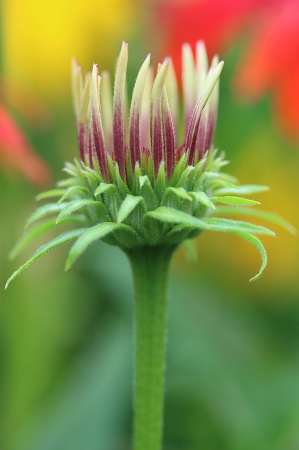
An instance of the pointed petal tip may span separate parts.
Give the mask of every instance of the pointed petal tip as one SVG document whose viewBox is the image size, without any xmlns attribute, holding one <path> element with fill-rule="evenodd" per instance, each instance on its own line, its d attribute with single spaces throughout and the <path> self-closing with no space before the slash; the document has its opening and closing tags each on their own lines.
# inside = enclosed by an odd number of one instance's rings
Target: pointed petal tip
<svg viewBox="0 0 299 450">
<path fill-rule="evenodd" d="M 98 64 L 94 63 L 93 64 L 92 76 L 94 76 L 95 73 L 98 77 Z"/>
</svg>

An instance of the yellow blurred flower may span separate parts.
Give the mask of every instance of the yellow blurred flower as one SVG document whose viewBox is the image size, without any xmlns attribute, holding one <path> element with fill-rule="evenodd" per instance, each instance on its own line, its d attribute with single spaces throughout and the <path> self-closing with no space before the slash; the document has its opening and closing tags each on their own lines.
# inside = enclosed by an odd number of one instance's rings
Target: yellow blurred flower
<svg viewBox="0 0 299 450">
<path fill-rule="evenodd" d="M 90 67 L 94 60 L 100 60 L 104 67 L 114 67 L 114 56 L 117 52 L 121 40 L 130 38 L 134 29 L 134 24 L 138 10 L 137 5 L 142 3 L 135 0 L 89 0 L 88 2 L 80 0 L 53 0 L 49 1 L 27 0 L 5 0 L 2 5 L 4 67 L 7 74 L 12 78 L 34 89 L 37 93 L 54 102 L 69 101 L 70 60 L 75 54 L 83 67 Z"/>
</svg>

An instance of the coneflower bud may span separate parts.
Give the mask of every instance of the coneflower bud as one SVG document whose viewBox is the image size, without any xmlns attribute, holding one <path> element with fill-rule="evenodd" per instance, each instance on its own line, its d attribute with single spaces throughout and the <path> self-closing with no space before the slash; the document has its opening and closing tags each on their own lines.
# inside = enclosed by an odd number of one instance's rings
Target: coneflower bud
<svg viewBox="0 0 299 450">
<path fill-rule="evenodd" d="M 182 52 L 183 124 L 179 124 L 179 103 L 176 76 L 170 57 L 160 64 L 154 79 L 148 54 L 138 73 L 132 95 L 129 120 L 126 115 L 126 74 L 128 58 L 128 44 L 123 42 L 116 67 L 113 100 L 109 73 L 105 72 L 100 77 L 95 63 L 91 74 L 87 74 L 83 84 L 81 69 L 73 59 L 72 64 L 72 88 L 80 161 L 75 160 L 74 164 L 67 163 L 65 170 L 71 177 L 60 182 L 57 189 L 38 195 L 39 199 L 60 195 L 59 203 L 51 203 L 38 208 L 27 221 L 27 226 L 49 214 L 58 213 L 56 224 L 75 222 L 79 228 L 63 234 L 40 248 L 30 260 L 12 275 L 7 284 L 26 267 L 50 249 L 71 239 L 78 238 L 68 256 L 66 267 L 69 268 L 90 243 L 98 239 L 126 250 L 162 245 L 174 249 L 186 239 L 194 238 L 205 230 L 230 232 L 252 243 L 262 255 L 262 267 L 254 279 L 260 276 L 266 265 L 267 259 L 264 247 L 255 234 L 275 235 L 269 229 L 249 223 L 213 216 L 234 213 L 251 214 L 280 224 L 293 233 L 294 228 L 276 215 L 244 207 L 260 204 L 241 196 L 264 191 L 268 187 L 252 185 L 237 186 L 235 178 L 221 170 L 226 163 L 223 152 L 218 156 L 213 141 L 217 118 L 219 79 L 223 66 L 216 55 L 209 66 L 204 43 L 200 40 L 196 46 L 196 56 L 195 60 L 190 46 L 184 43 Z M 13 256 L 36 236 L 55 225 L 55 221 L 51 219 L 45 222 L 38 223 L 29 235 L 25 235 L 12 251 Z M 183 136 L 178 132 L 183 129 Z"/>
</svg>

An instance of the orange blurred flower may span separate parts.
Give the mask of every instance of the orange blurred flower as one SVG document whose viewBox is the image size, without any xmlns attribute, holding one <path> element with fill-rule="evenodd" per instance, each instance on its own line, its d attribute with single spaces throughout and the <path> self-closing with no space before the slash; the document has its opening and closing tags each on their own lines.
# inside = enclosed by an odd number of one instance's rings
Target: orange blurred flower
<svg viewBox="0 0 299 450">
<path fill-rule="evenodd" d="M 0 102 L 0 163 L 7 167 L 12 167 L 24 175 L 34 184 L 42 186 L 47 185 L 51 178 L 50 172 L 46 164 L 39 155 L 35 153 L 31 145 L 23 132 L 17 123 L 5 107 Z"/>
<path fill-rule="evenodd" d="M 272 92 L 275 113 L 285 131 L 293 137 L 299 137 L 299 63 L 296 57 L 299 51 L 299 0 L 203 0 L 199 1 L 189 0 L 164 1 L 158 5 L 157 17 L 166 25 L 166 37 L 165 44 L 167 53 L 174 55 L 174 63 L 178 69 L 180 65 L 180 55 L 174 52 L 183 42 L 187 41 L 193 44 L 199 39 L 204 39 L 209 53 L 219 52 L 232 46 L 241 32 L 247 31 L 250 41 L 244 56 L 236 73 L 233 84 L 236 93 L 249 100 L 255 100 L 268 92 Z"/>
</svg>

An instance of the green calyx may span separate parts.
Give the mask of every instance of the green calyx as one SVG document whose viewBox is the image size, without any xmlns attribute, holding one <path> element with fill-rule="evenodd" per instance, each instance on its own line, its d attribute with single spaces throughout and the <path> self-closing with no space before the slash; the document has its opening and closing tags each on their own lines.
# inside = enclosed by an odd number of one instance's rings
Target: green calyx
<svg viewBox="0 0 299 450">
<path fill-rule="evenodd" d="M 156 181 L 136 162 L 135 172 L 127 175 L 127 185 L 120 176 L 117 165 L 112 163 L 109 167 L 111 183 L 105 183 L 96 167 L 92 169 L 74 159 L 74 164 L 67 163 L 64 169 L 70 177 L 58 183 L 58 189 L 39 194 L 38 199 L 44 199 L 52 197 L 59 197 L 58 202 L 45 204 L 36 210 L 28 219 L 26 225 L 27 232 L 19 241 L 11 252 L 12 258 L 33 240 L 53 227 L 72 223 L 76 224 L 76 230 L 64 233 L 38 249 L 34 255 L 9 278 L 6 287 L 14 277 L 49 250 L 69 240 L 78 238 L 69 253 L 66 264 L 68 270 L 86 248 L 94 241 L 100 239 L 109 244 L 118 246 L 125 250 L 144 247 L 162 245 L 179 246 L 184 240 L 196 238 L 203 230 L 229 232 L 241 237 L 254 245 L 262 256 L 262 265 L 260 271 L 253 279 L 259 278 L 267 263 L 266 253 L 262 244 L 255 234 L 275 235 L 272 231 L 264 227 L 246 222 L 215 216 L 219 211 L 220 215 L 238 213 L 260 217 L 281 225 L 294 233 L 294 228 L 278 216 L 250 208 L 260 202 L 243 198 L 243 195 L 265 191 L 267 187 L 252 185 L 237 186 L 234 178 L 220 170 L 226 163 L 223 154 L 217 157 L 217 150 L 209 152 L 207 157 L 198 162 L 195 166 L 187 166 L 188 152 L 184 153 L 179 160 L 171 177 L 168 181 L 162 162 Z M 56 220 L 47 216 L 57 214 Z"/>
</svg>

